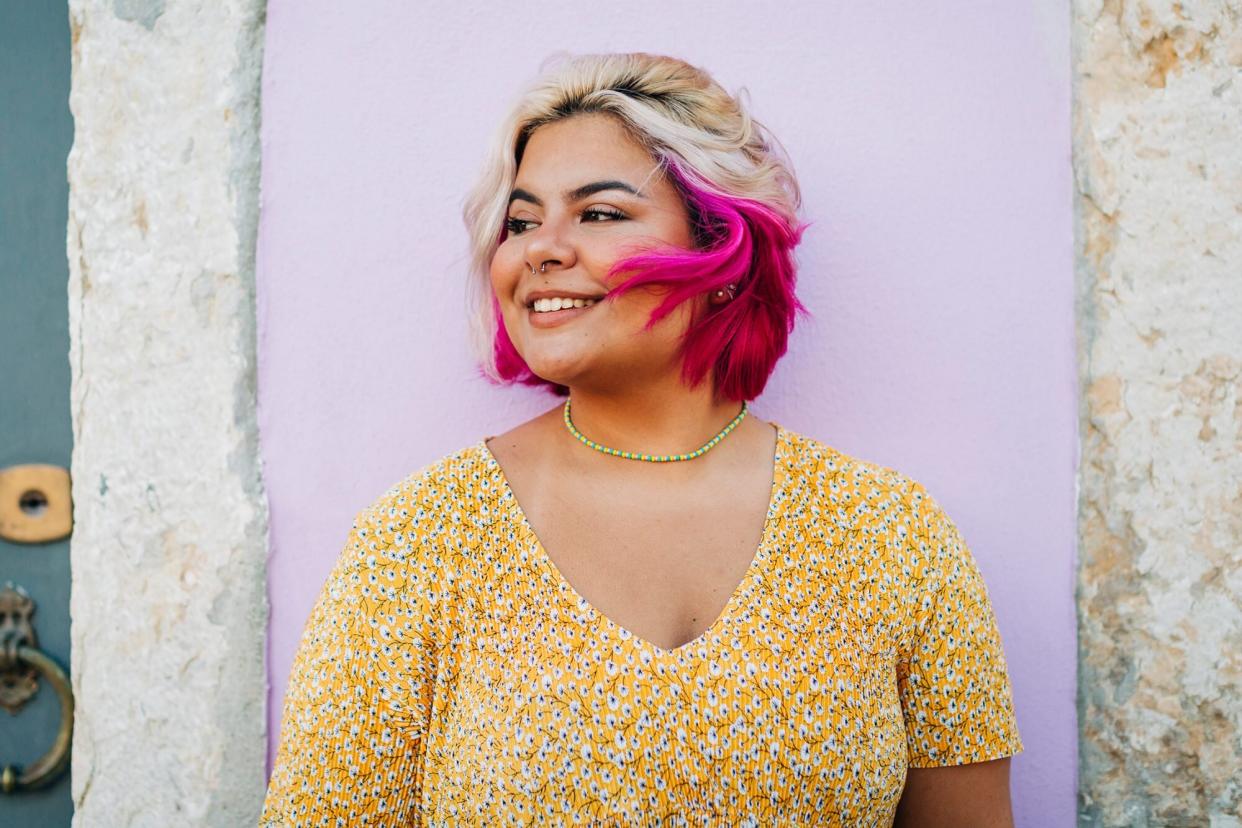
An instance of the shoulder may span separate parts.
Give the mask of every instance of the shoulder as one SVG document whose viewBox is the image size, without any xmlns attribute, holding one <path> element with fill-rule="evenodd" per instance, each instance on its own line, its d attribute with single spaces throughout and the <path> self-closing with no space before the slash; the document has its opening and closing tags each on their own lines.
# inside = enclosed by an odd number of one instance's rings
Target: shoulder
<svg viewBox="0 0 1242 828">
<path fill-rule="evenodd" d="M 838 507 L 852 508 L 851 514 L 857 519 L 872 522 L 887 520 L 908 523 L 940 508 L 923 484 L 900 470 L 848 454 L 818 439 L 782 428 L 784 438 L 781 462 L 792 484 L 789 489 L 806 491 L 813 497 Z"/>
<path fill-rule="evenodd" d="M 407 547 L 425 541 L 447 529 L 474 523 L 490 514 L 490 506 L 499 496 L 495 464 L 482 440 L 476 443 L 459 449 L 411 473 L 391 486 L 356 516 L 353 528 L 359 539 L 372 548 L 391 547 Z"/>
<path fill-rule="evenodd" d="M 922 483 L 898 469 L 849 455 L 814 438 L 786 430 L 783 462 L 791 484 L 785 487 L 788 500 L 785 521 L 807 537 L 823 537 L 831 547 L 830 566 L 846 568 L 852 577 L 864 582 L 884 583 L 896 588 L 896 598 L 908 607 L 964 567 L 973 568 L 974 562 L 952 519 Z"/>
<path fill-rule="evenodd" d="M 462 572 L 461 555 L 478 542 L 480 523 L 490 521 L 488 504 L 498 499 L 490 494 L 498 479 L 490 472 L 487 450 L 482 441 L 451 453 L 411 473 L 388 488 L 355 516 L 347 541 L 325 586 L 330 599 L 376 610 L 391 602 L 406 609 L 417 606 L 430 613 L 448 599 Z"/>
</svg>

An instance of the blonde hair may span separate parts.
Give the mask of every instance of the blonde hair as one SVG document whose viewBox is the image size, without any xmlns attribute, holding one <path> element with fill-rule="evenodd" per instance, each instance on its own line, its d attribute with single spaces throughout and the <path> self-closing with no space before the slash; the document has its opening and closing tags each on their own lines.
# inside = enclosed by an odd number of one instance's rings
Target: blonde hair
<svg viewBox="0 0 1242 828">
<path fill-rule="evenodd" d="M 723 197 L 758 202 L 794 227 L 801 196 L 788 159 L 776 139 L 705 71 L 675 58 L 641 53 L 561 56 L 519 100 L 499 129 L 480 178 L 465 202 L 463 215 L 470 239 L 470 273 L 469 292 L 472 344 L 485 374 L 495 380 L 503 380 L 496 367 L 496 339 L 499 322 L 490 283 L 490 262 L 501 241 L 509 198 L 527 139 L 540 126 L 579 114 L 604 112 L 617 118 L 635 140 L 663 165 L 671 164 L 697 187 Z"/>
</svg>

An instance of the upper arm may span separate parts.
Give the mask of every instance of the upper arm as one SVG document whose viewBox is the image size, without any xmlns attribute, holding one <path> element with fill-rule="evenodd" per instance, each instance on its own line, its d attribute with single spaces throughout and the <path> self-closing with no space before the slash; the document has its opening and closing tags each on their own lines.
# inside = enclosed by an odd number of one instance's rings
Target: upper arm
<svg viewBox="0 0 1242 828">
<path fill-rule="evenodd" d="M 1013 708 L 1010 679 L 996 621 L 983 579 L 956 526 L 921 486 L 916 484 L 913 527 L 910 539 L 911 570 L 916 573 L 910 629 L 898 661 L 898 688 L 906 727 L 909 764 L 913 769 L 936 768 L 982 763 L 1016 754 L 1023 749 Z"/>
<path fill-rule="evenodd" d="M 408 821 L 420 797 L 421 744 L 429 713 L 437 654 L 433 638 L 435 602 L 428 597 L 435 581 L 425 576 L 426 562 L 412 561 L 412 540 L 392 531 L 394 514 L 402 508 L 388 496 L 358 518 L 307 622 L 291 672 L 282 718 L 280 745 L 269 784 L 261 825 L 373 824 Z"/>
<path fill-rule="evenodd" d="M 1010 758 L 1002 758 L 990 761 L 946 767 L 910 768 L 894 822 L 895 828 L 1012 828 L 1013 824 L 1009 786 Z"/>
</svg>

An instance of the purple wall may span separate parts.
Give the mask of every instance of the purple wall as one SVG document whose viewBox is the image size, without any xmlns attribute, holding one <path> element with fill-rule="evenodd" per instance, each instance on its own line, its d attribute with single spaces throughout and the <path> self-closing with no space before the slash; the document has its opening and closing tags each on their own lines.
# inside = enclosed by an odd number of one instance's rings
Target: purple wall
<svg viewBox="0 0 1242 828">
<path fill-rule="evenodd" d="M 1076 763 L 1074 578 L 1076 423 L 1072 257 L 1068 14 L 1036 3 L 827 4 L 810 0 L 765 4 L 762 19 L 753 18 L 754 3 L 630 3 L 616 7 L 531 1 L 518 5 L 369 3 L 273 0 L 269 5 L 263 88 L 263 165 L 259 268 L 260 411 L 266 482 L 271 504 L 271 737 L 274 743 L 287 675 L 305 618 L 358 510 L 411 470 L 554 405 L 554 399 L 526 389 L 496 389 L 479 379 L 467 353 L 463 292 L 465 247 L 459 207 L 501 113 L 551 51 L 641 50 L 674 54 L 710 69 L 727 88 L 748 87 L 756 113 L 783 141 L 795 162 L 811 226 L 801 250 L 801 295 L 816 318 L 800 327 L 756 412 L 862 458 L 893 466 L 926 484 L 961 527 L 988 580 L 1011 667 L 1020 726 L 1027 749 L 1012 766 L 1019 826 L 1073 825 Z"/>
</svg>

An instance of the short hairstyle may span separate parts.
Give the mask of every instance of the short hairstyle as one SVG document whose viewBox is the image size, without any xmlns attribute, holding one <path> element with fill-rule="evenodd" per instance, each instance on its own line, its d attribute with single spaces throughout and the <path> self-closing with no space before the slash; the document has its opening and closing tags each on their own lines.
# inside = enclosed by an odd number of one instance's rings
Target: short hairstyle
<svg viewBox="0 0 1242 828">
<path fill-rule="evenodd" d="M 693 388 L 712 373 L 718 397 L 733 400 L 753 399 L 762 391 L 778 359 L 785 353 L 796 314 L 805 310 L 795 295 L 796 265 L 793 254 L 804 229 L 796 216 L 801 196 L 789 162 L 776 139 L 705 71 L 670 57 L 633 53 L 564 57 L 523 95 L 502 125 L 480 180 L 465 202 L 464 218 L 470 236 L 473 343 L 485 375 L 495 381 L 545 385 L 562 394 L 566 389 L 534 375 L 509 340 L 490 282 L 490 261 L 506 235 L 508 200 L 527 141 L 538 127 L 580 114 L 604 113 L 614 117 L 649 152 L 681 194 L 691 220 L 696 249 L 648 251 L 616 263 L 611 274 L 625 276 L 606 299 L 642 285 L 663 285 L 668 292 L 647 323 L 648 329 L 688 299 L 736 284 L 735 299 L 715 306 L 690 324 L 682 343 L 682 379 Z"/>
</svg>

